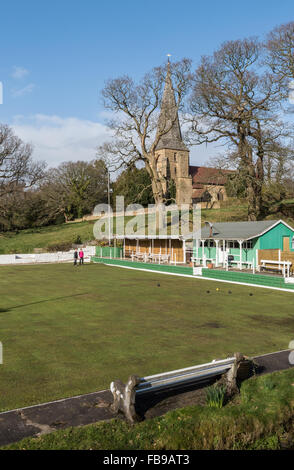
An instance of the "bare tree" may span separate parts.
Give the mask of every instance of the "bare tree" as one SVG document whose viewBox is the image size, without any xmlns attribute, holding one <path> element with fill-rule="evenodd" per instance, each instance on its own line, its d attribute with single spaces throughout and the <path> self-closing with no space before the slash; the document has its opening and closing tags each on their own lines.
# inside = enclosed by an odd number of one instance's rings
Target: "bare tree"
<svg viewBox="0 0 294 470">
<path fill-rule="evenodd" d="M 294 21 L 281 25 L 269 33 L 265 44 L 268 54 L 266 62 L 271 68 L 273 72 L 281 78 L 279 79 L 287 78 L 294 79 Z"/>
<path fill-rule="evenodd" d="M 45 162 L 34 162 L 31 157 L 32 153 L 32 148 L 30 144 L 26 144 L 14 134 L 11 128 L 6 125 L 0 124 L 0 198 L 8 194 L 23 190 L 29 188 L 31 188 L 43 178 L 45 166 L 46 166 Z"/>
<path fill-rule="evenodd" d="M 222 142 L 228 146 L 230 160 L 234 161 L 245 184 L 248 203 L 248 220 L 255 220 L 263 217 L 262 188 L 264 177 L 264 161 L 267 148 L 283 137 L 289 136 L 289 130 L 278 118 L 282 98 L 281 85 L 271 73 L 267 72 L 261 73 L 259 66 L 261 47 L 258 41 L 254 38 L 227 42 L 211 57 L 203 57 L 200 65 L 195 72 L 193 92 L 190 104 L 190 109 L 192 114 L 191 125 L 190 142 L 196 144 L 212 142 Z"/>
<path fill-rule="evenodd" d="M 126 76 L 108 81 L 102 92 L 105 108 L 115 113 L 117 117 L 108 123 L 114 134 L 114 140 L 98 148 L 98 155 L 105 157 L 111 166 L 116 169 L 140 163 L 144 165 L 151 178 L 155 202 L 160 203 L 165 201 L 164 185 L 165 179 L 158 171 L 157 164 L 156 148 L 161 137 L 168 133 L 178 118 L 178 111 L 181 109 L 190 84 L 190 73 L 191 61 L 186 58 L 176 63 L 168 64 L 169 72 L 172 78 L 175 95 L 175 103 L 168 118 L 162 119 L 158 127 L 159 109 L 162 97 L 163 89 L 166 78 L 166 67 L 157 67 L 147 74 L 139 84 L 135 84 L 131 78 Z"/>
</svg>

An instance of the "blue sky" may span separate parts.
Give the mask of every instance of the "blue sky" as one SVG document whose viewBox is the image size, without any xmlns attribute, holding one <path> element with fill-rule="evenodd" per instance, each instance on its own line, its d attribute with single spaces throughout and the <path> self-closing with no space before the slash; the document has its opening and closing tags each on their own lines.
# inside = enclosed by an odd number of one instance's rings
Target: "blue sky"
<svg viewBox="0 0 294 470">
<path fill-rule="evenodd" d="M 35 144 L 34 158 L 47 160 L 49 165 L 55 165 L 65 160 L 92 159 L 95 155 L 95 147 L 107 137 L 101 101 L 99 95 L 106 79 L 126 74 L 138 79 L 153 67 L 165 62 L 167 53 L 172 54 L 172 61 L 187 57 L 192 58 L 194 69 L 202 56 L 212 54 L 224 41 L 252 36 L 264 37 L 266 33 L 276 26 L 294 19 L 294 0 L 248 0 L 244 3 L 233 0 L 211 0 L 207 2 L 195 0 L 160 0 L 138 1 L 72 0 L 11 0 L 1 3 L 0 54 L 0 80 L 3 84 L 3 103 L 0 107 L 0 122 L 12 125 L 20 137 Z M 202 163 L 217 150 L 210 148 L 192 150 L 192 164 Z"/>
</svg>

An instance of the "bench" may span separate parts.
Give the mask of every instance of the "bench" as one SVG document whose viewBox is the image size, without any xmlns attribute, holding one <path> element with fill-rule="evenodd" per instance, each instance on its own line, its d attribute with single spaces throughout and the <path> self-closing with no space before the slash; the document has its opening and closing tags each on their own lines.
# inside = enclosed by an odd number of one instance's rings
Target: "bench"
<svg viewBox="0 0 294 470">
<path fill-rule="evenodd" d="M 265 266 L 261 265 L 260 267 L 260 271 L 264 271 L 277 272 L 281 274 L 283 273 L 283 268 L 280 268 L 276 266 L 267 266 L 269 265 Z"/>
<path fill-rule="evenodd" d="M 134 422 L 140 419 L 137 414 L 135 408 L 136 398 L 152 393 L 164 391 L 169 391 L 178 390 L 198 383 L 205 382 L 213 378 L 216 378 L 230 371 L 234 376 L 234 367 L 247 361 L 240 353 L 236 353 L 234 357 L 230 357 L 223 360 L 215 360 L 209 363 L 194 366 L 183 369 L 175 370 L 141 378 L 135 375 L 130 376 L 127 383 L 123 384 L 119 379 L 110 383 L 110 389 L 113 395 L 113 403 L 110 409 L 115 413 L 122 411 L 129 422 Z"/>
<path fill-rule="evenodd" d="M 151 261 L 155 263 L 158 262 L 159 264 L 164 263 L 168 263 L 170 259 L 170 255 L 166 254 L 162 254 L 158 253 L 159 254 L 150 254 Z"/>
<path fill-rule="evenodd" d="M 248 268 L 252 268 L 253 264 L 252 261 L 248 261 L 242 260 L 241 264 L 247 266 Z M 228 263 L 230 264 L 232 264 L 230 265 L 235 264 L 239 267 L 240 267 L 240 261 L 238 260 L 232 260 Z"/>
<path fill-rule="evenodd" d="M 136 251 L 135 255 L 134 255 L 137 260 L 146 261 L 147 255 L 147 253 L 137 252 Z"/>
<path fill-rule="evenodd" d="M 292 264 L 290 261 L 286 261 L 266 260 L 261 260 L 260 271 L 270 271 L 279 272 L 284 275 L 285 275 L 287 271 L 288 275 L 293 275 Z"/>
</svg>

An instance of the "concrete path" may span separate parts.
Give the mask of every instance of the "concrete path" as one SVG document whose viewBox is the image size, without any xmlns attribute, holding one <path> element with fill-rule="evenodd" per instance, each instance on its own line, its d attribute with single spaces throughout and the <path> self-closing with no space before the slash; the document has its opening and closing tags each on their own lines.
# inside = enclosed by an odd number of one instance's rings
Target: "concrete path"
<svg viewBox="0 0 294 470">
<path fill-rule="evenodd" d="M 110 390 L 106 390 L 92 393 L 33 406 L 0 413 L 0 447 L 15 442 L 29 436 L 36 437 L 56 430 L 73 426 L 85 425 L 114 418 L 114 415 L 111 413 L 110 406 L 113 400 Z M 193 403 L 193 398 L 208 384 L 204 384 L 194 388 L 172 396 L 169 394 L 158 397 L 155 401 L 150 403 L 149 411 L 145 414 L 146 418 L 150 417 L 159 416 L 170 410 L 185 406 L 189 404 Z M 289 356 L 290 350 L 286 350 L 253 358 L 260 368 L 260 373 L 267 373 L 287 369 L 294 366 L 289 364 Z"/>
</svg>

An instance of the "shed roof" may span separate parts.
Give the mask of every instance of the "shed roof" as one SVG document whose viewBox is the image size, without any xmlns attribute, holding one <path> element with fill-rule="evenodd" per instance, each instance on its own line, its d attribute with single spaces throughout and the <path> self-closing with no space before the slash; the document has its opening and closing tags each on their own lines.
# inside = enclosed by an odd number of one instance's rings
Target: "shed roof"
<svg viewBox="0 0 294 470">
<path fill-rule="evenodd" d="M 216 223 L 212 223 L 212 234 L 210 231 L 210 226 L 206 225 L 194 233 L 193 236 L 194 239 L 206 239 L 210 238 L 224 240 L 222 239 L 233 240 L 248 240 L 260 236 L 281 222 L 289 228 L 294 232 L 294 229 L 287 224 L 281 220 L 266 220 L 264 221 L 254 221 L 238 222 Z"/>
</svg>

